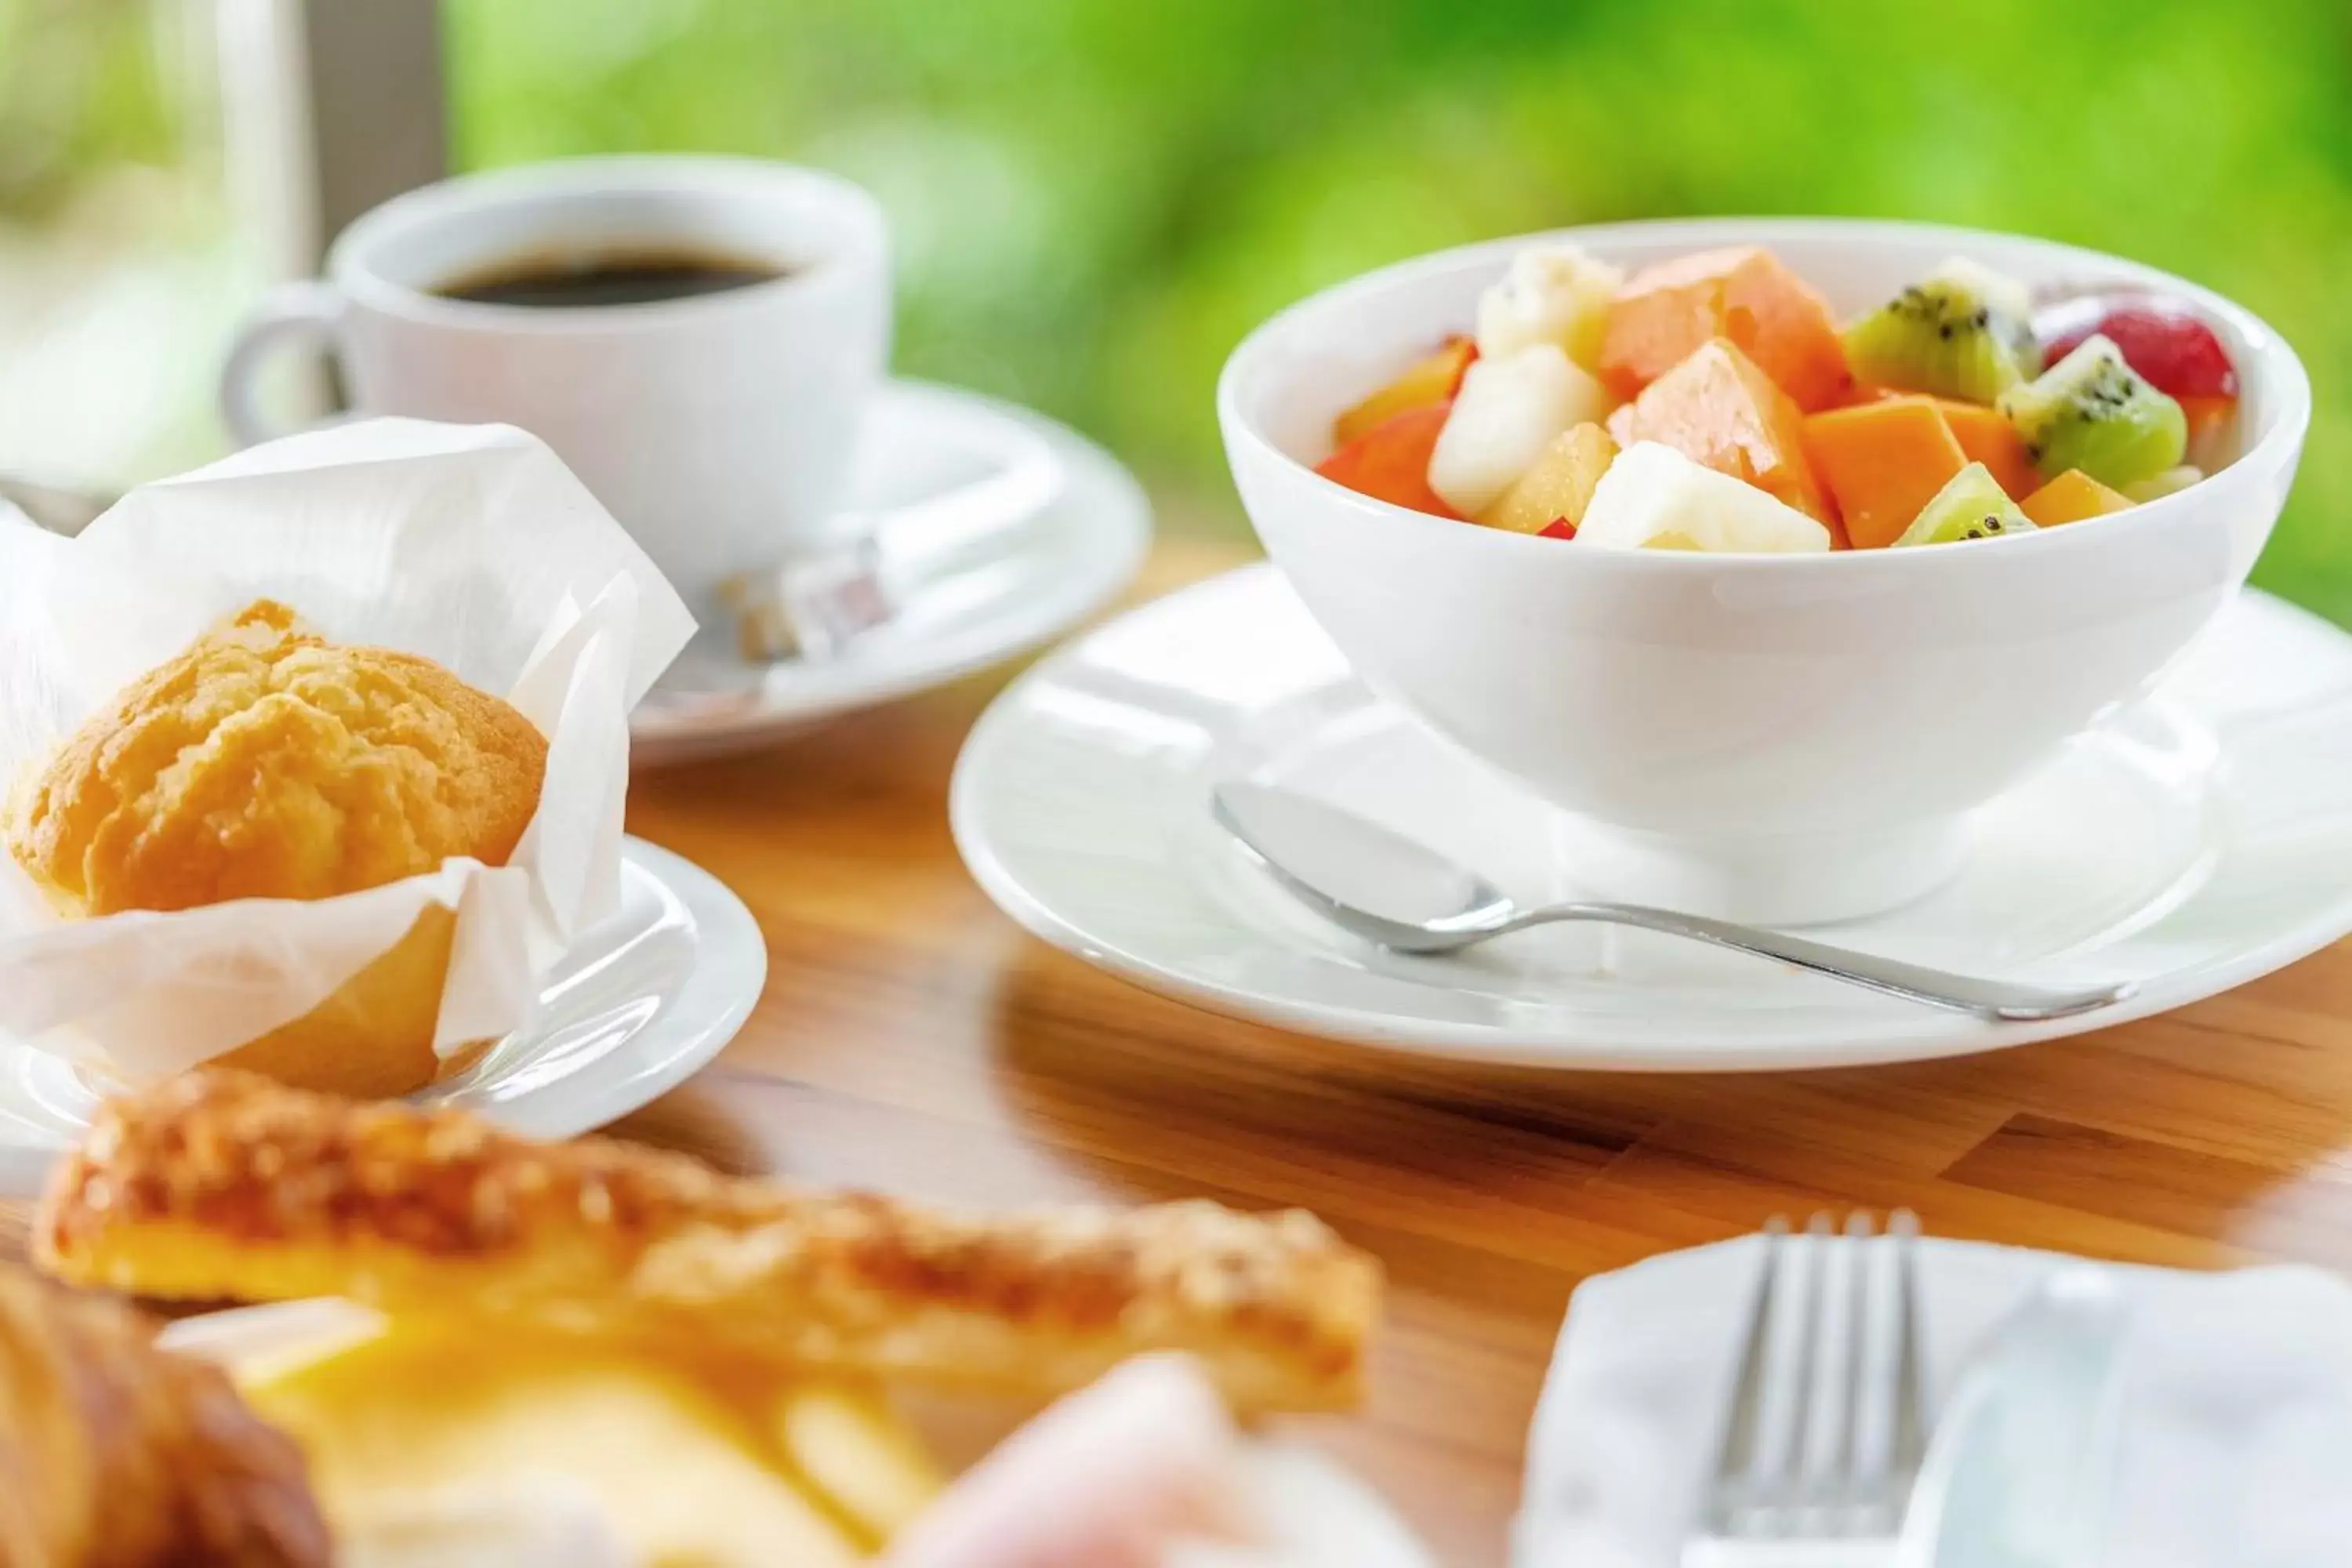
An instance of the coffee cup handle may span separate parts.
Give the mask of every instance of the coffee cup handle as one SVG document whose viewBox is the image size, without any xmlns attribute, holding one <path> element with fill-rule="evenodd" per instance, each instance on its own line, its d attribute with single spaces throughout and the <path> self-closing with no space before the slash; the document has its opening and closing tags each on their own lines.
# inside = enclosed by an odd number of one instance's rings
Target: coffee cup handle
<svg viewBox="0 0 2352 1568">
<path fill-rule="evenodd" d="M 306 342 L 314 343 L 331 358 L 341 359 L 344 348 L 343 326 L 346 306 L 342 293 L 329 283 L 306 280 L 275 285 L 241 323 L 221 369 L 218 395 L 220 413 L 238 446 L 250 446 L 292 431 L 277 427 L 261 411 L 257 393 L 260 372 L 266 361 L 282 348 Z"/>
</svg>

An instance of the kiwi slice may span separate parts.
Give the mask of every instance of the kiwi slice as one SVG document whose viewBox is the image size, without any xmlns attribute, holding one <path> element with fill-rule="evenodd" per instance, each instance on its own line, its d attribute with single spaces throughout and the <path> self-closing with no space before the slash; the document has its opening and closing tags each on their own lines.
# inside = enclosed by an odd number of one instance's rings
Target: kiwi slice
<svg viewBox="0 0 2352 1568">
<path fill-rule="evenodd" d="M 1974 462 L 1962 468 L 1934 496 L 1895 543 L 1895 547 L 1943 543 L 2032 531 L 2036 527 L 2017 507 L 1983 463 Z"/>
<path fill-rule="evenodd" d="M 2018 431 L 2038 469 L 2047 479 L 2076 468 L 2108 487 L 2122 489 L 2183 463 L 2188 425 L 2181 406 L 2133 371 L 2116 344 L 2104 335 L 2093 334 L 2033 381 L 2004 393 L 1999 406 Z"/>
<path fill-rule="evenodd" d="M 1852 371 L 1861 382 L 1989 405 L 2039 367 L 2039 353 L 2030 321 L 2030 300 L 2021 283 L 1978 264 L 1956 257 L 1844 330 L 1843 339 Z"/>
</svg>

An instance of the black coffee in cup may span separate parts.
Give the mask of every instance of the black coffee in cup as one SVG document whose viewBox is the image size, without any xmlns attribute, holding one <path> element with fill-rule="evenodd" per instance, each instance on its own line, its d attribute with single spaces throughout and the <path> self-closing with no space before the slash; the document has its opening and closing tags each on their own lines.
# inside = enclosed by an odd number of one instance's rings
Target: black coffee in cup
<svg viewBox="0 0 2352 1568">
<path fill-rule="evenodd" d="M 729 291 L 781 278 L 786 269 L 771 263 L 705 251 L 644 248 L 555 255 L 539 254 L 511 258 L 478 268 L 438 286 L 432 292 L 452 300 L 525 308 L 572 309 L 639 304 Z"/>
</svg>

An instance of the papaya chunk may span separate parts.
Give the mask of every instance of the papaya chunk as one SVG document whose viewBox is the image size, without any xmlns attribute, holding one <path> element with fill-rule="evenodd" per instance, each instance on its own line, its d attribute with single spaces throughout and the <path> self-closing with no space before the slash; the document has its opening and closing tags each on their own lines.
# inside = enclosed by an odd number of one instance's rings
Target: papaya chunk
<svg viewBox="0 0 2352 1568">
<path fill-rule="evenodd" d="M 2071 468 L 2021 500 L 2020 508 L 2037 527 L 2052 527 L 2122 510 L 2134 504 L 2128 498 L 2079 470 Z"/>
<path fill-rule="evenodd" d="M 1969 461 L 1982 462 L 2013 500 L 2020 500 L 2042 485 L 2041 477 L 2014 426 L 1995 407 L 1941 398 L 1935 400 Z"/>
<path fill-rule="evenodd" d="M 1830 492 L 1853 548 L 1881 548 L 1895 542 L 1932 498 L 1969 461 L 1936 403 L 1925 397 L 1899 397 L 1811 415 L 1803 421 L 1803 445 L 1820 482 Z"/>
<path fill-rule="evenodd" d="M 1431 456 L 1452 406 L 1450 400 L 1423 407 L 1410 408 L 1381 422 L 1317 465 L 1318 472 L 1358 492 L 1398 505 L 1447 518 L 1459 517 L 1429 486 L 1427 475 Z"/>
</svg>

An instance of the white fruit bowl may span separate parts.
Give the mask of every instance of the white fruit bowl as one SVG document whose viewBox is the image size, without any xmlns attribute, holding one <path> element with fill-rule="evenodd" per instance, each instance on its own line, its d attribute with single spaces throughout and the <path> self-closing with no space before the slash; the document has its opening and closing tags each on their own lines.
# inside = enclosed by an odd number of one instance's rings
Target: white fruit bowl
<svg viewBox="0 0 2352 1568">
<path fill-rule="evenodd" d="M 1225 364 L 1218 404 L 1230 464 L 1256 532 L 1317 619 L 1370 685 L 1476 756 L 1566 808 L 1578 880 L 1596 890 L 1749 920 L 1801 924 L 1864 915 L 1922 895 L 1960 864 L 1969 812 L 2052 760 L 2068 740 L 2146 689 L 2242 584 L 2284 504 L 2310 417 L 2310 384 L 2294 353 L 2256 316 L 2206 289 L 2138 264 L 2034 239 L 1923 226 L 1839 219 L 1721 219 L 1601 226 L 1468 247 L 1392 266 L 1309 298 L 1257 328 Z M 1707 247 L 1762 243 L 1824 294 L 1842 320 L 1880 301 L 1948 257 L 1962 254 L 2012 274 L 2042 294 L 2084 286 L 2151 286 L 2194 303 L 2226 343 L 2241 374 L 2242 456 L 2201 484 L 2126 512 L 2024 535 L 1917 549 L 1786 556 L 1618 551 L 1505 532 L 1422 514 L 1356 493 L 1315 473 L 1337 415 L 1473 319 L 1477 297 L 1520 247 L 1538 237 L 1568 238 L 1626 268 Z"/>
</svg>

